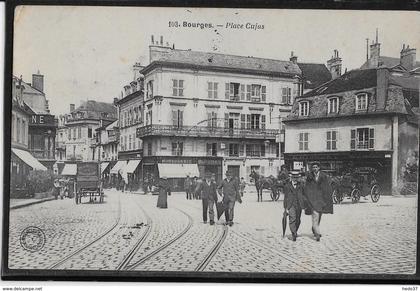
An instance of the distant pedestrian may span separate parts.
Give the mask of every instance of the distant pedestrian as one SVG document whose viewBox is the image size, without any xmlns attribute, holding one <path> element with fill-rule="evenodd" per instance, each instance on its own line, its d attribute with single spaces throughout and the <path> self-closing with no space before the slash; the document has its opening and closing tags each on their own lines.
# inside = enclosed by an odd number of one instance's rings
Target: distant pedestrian
<svg viewBox="0 0 420 291">
<path fill-rule="evenodd" d="M 198 199 L 198 194 L 193 190 L 196 189 L 198 180 L 197 177 L 198 176 L 194 176 L 192 180 L 191 190 L 192 196 L 195 198 L 193 199 Z"/>
<path fill-rule="evenodd" d="M 217 193 L 217 187 L 216 183 L 212 179 L 211 173 L 206 173 L 204 178 L 197 186 L 196 191 L 202 200 L 203 214 L 203 222 L 207 224 L 207 212 L 209 215 L 210 225 L 214 225 L 214 207 L 218 200 Z"/>
<path fill-rule="evenodd" d="M 243 197 L 245 186 L 246 188 L 246 183 L 244 178 L 242 176 L 241 178 L 240 183 L 239 187 L 240 185 L 240 193 L 241 197 Z"/>
<path fill-rule="evenodd" d="M 221 183 L 218 187 L 219 196 L 223 194 L 223 202 L 225 210 L 225 220 L 227 225 L 231 226 L 233 225 L 234 211 L 235 202 L 237 201 L 243 203 L 239 194 L 239 184 L 237 180 L 233 178 L 232 174 L 229 170 L 225 173 L 226 177 Z"/>
<path fill-rule="evenodd" d="M 189 175 L 187 175 L 184 183 L 184 189 L 186 193 L 186 196 L 187 200 L 192 199 L 192 193 L 191 189 L 192 185 L 192 181 Z"/>
<path fill-rule="evenodd" d="M 283 203 L 285 211 L 288 213 L 289 219 L 289 227 L 292 234 L 292 240 L 296 242 L 297 234 L 301 221 L 301 216 L 303 205 L 303 199 L 304 189 L 302 185 L 298 180 L 300 176 L 299 172 L 294 171 L 289 173 L 290 179 L 284 186 L 284 203 Z"/>
<path fill-rule="evenodd" d="M 305 197 L 310 211 L 307 213 L 310 213 L 312 217 L 312 231 L 317 241 L 320 241 L 321 234 L 320 231 L 320 224 L 321 218 L 323 213 L 328 213 L 332 214 L 333 212 L 332 189 L 329 178 L 326 174 L 320 171 L 320 162 L 313 162 L 311 168 L 311 172 L 307 174 L 306 179 L 306 183 L 304 189 L 304 197 Z"/>
<path fill-rule="evenodd" d="M 159 191 L 158 199 L 157 203 L 157 207 L 160 208 L 166 208 L 168 207 L 167 200 L 168 195 L 171 195 L 171 191 L 169 183 L 166 176 L 162 176 L 160 180 L 158 185 Z"/>
</svg>

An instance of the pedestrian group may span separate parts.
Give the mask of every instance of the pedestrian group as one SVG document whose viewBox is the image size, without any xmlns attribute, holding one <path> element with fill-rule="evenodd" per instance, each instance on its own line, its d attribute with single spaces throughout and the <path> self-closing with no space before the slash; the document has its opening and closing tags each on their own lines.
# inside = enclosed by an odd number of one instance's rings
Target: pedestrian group
<svg viewBox="0 0 420 291">
<path fill-rule="evenodd" d="M 279 178 L 286 181 L 283 186 L 284 198 L 283 204 L 284 208 L 284 217 L 289 217 L 289 227 L 292 235 L 291 240 L 296 241 L 298 236 L 298 232 L 301 222 L 302 210 L 306 215 L 310 215 L 312 220 L 312 232 L 316 241 L 320 241 L 321 236 L 320 227 L 321 218 L 323 214 L 333 214 L 332 190 L 329 178 L 325 173 L 320 171 L 320 162 L 313 162 L 309 173 L 295 171 L 287 172 L 284 166 L 279 174 Z M 217 185 L 215 173 L 206 172 L 202 180 L 195 177 L 192 178 L 187 176 L 184 184 L 187 200 L 196 199 L 202 199 L 202 211 L 203 223 L 207 224 L 208 218 L 211 226 L 215 224 L 215 207 L 218 213 L 224 212 L 225 218 L 225 225 L 233 226 L 234 210 L 236 202 L 242 203 L 242 198 L 246 184 L 243 177 L 239 180 L 228 170 L 225 174 L 226 178 Z M 170 186 L 166 177 L 162 177 L 158 186 L 159 192 L 157 207 L 162 208 L 167 208 L 167 196 L 171 194 Z M 219 203 L 219 197 L 222 199 Z"/>
</svg>

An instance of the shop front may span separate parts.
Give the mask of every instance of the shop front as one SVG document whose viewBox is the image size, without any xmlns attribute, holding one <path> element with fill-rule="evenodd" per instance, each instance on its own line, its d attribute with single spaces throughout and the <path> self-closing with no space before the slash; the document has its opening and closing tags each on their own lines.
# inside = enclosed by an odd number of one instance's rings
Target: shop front
<svg viewBox="0 0 420 291">
<path fill-rule="evenodd" d="M 205 172 L 209 172 L 215 174 L 218 182 L 222 179 L 222 170 L 223 166 L 221 157 L 175 157 L 172 156 L 168 157 L 144 157 L 142 161 L 141 166 L 143 173 L 143 184 L 148 186 L 157 185 L 159 178 L 163 176 L 168 178 L 172 191 L 184 191 L 184 183 L 187 176 L 194 178 L 204 177 Z"/>
<path fill-rule="evenodd" d="M 377 180 L 382 186 L 384 190 L 391 190 L 392 172 L 392 151 L 352 151 L 350 152 L 333 152 L 311 153 L 285 153 L 284 155 L 286 168 L 290 170 L 309 171 L 311 162 L 315 161 L 319 161 L 321 165 L 321 170 L 332 174 L 333 175 L 339 175 L 353 169 L 366 167 L 376 169 L 377 173 Z"/>
</svg>

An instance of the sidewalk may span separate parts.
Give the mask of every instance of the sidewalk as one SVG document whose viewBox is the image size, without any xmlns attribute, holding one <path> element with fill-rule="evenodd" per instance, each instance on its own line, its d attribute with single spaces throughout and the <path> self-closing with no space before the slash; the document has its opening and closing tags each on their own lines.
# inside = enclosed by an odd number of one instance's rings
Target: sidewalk
<svg viewBox="0 0 420 291">
<path fill-rule="evenodd" d="M 56 199 L 53 197 L 46 197 L 48 198 L 34 199 L 36 198 L 28 199 L 10 199 L 10 210 L 17 209 L 40 203 L 47 202 L 45 201 L 50 201 Z"/>
</svg>

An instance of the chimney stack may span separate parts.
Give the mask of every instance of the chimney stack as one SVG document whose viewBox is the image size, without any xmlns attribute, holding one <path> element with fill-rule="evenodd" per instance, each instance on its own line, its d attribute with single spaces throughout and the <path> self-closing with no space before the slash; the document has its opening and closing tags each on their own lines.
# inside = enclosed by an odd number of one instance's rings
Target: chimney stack
<svg viewBox="0 0 420 291">
<path fill-rule="evenodd" d="M 293 64 L 297 64 L 297 59 L 298 57 L 294 55 L 294 53 L 295 52 L 291 51 L 291 55 L 289 59 Z"/>
<path fill-rule="evenodd" d="M 39 69 L 37 74 L 32 74 L 32 87 L 42 92 L 44 92 L 44 76 L 40 74 Z"/>
<path fill-rule="evenodd" d="M 414 48 L 410 48 L 408 44 L 406 47 L 404 43 L 403 46 L 403 47 L 400 53 L 400 63 L 404 68 L 408 70 L 412 70 L 415 66 L 416 60 L 416 49 Z"/>
<path fill-rule="evenodd" d="M 330 60 L 327 61 L 327 67 L 328 69 L 331 73 L 332 79 L 335 79 L 341 76 L 342 72 L 342 60 L 339 56 L 339 52 L 335 48 L 334 53 Z"/>
<path fill-rule="evenodd" d="M 377 67 L 379 66 L 380 50 L 380 44 L 378 41 L 378 29 L 376 29 L 376 33 L 375 42 L 372 41 L 372 43 L 370 46 L 370 54 L 369 67 L 372 68 Z"/>
<path fill-rule="evenodd" d="M 75 104 L 70 104 L 70 113 L 74 111 L 75 109 Z"/>
</svg>

